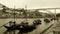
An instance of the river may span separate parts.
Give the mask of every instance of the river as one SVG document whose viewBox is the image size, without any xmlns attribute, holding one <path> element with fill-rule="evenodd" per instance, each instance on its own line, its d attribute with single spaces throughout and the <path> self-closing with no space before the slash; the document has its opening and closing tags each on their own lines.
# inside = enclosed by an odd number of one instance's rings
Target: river
<svg viewBox="0 0 60 34">
<path fill-rule="evenodd" d="M 37 28 L 33 31 L 27 34 L 38 34 L 42 31 L 47 27 L 50 25 L 48 24 L 46 24 L 43 20 L 45 18 L 38 18 L 42 20 L 42 23 L 42 24 L 37 26 Z M 0 19 L 0 26 L 1 26 L 9 22 L 9 21 L 13 21 L 15 19 Z M 22 22 L 22 21 L 26 19 L 18 18 L 16 19 L 15 20 L 17 24 L 18 24 Z M 4 34 L 2 33 L 6 31 L 6 28 L 2 27 L 0 29 L 0 34 Z M 35 19 L 38 19 L 36 18 L 29 18 L 28 21 L 31 25 L 32 23 Z"/>
</svg>

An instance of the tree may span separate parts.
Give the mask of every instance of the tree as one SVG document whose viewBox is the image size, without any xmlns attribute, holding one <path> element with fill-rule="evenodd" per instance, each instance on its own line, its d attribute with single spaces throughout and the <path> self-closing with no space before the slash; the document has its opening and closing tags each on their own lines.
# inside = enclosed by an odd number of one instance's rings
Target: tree
<svg viewBox="0 0 60 34">
<path fill-rule="evenodd" d="M 4 14 L 6 11 L 6 6 L 2 6 L 3 9 L 2 10 Z"/>
<path fill-rule="evenodd" d="M 57 16 L 55 17 L 60 17 L 60 13 L 59 13 L 55 15 Z"/>
</svg>

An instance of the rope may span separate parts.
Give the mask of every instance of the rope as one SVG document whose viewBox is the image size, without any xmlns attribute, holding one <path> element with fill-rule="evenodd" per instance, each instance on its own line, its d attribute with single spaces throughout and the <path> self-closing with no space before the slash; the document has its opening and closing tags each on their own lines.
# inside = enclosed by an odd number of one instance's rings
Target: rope
<svg viewBox="0 0 60 34">
<path fill-rule="evenodd" d="M 39 34 L 43 34 L 44 33 L 54 25 L 52 24 L 42 32 Z"/>
<path fill-rule="evenodd" d="M 7 23 L 1 26 L 0 27 L 1 28 L 5 25 L 9 23 Z"/>
</svg>

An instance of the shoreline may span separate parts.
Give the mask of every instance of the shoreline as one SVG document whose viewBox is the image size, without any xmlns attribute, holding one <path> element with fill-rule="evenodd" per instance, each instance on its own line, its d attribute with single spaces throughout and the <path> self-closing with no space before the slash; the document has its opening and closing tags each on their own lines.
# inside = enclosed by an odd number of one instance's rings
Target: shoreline
<svg viewBox="0 0 60 34">
<path fill-rule="evenodd" d="M 39 19 L 37 18 L 0 18 L 1 19 Z"/>
</svg>

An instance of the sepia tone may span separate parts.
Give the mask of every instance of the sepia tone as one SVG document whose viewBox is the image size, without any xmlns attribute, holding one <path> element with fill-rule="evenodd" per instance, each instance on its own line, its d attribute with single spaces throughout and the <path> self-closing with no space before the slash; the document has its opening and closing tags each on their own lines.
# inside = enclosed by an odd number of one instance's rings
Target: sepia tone
<svg viewBox="0 0 60 34">
<path fill-rule="evenodd" d="M 60 34 L 60 3 L 59 5 L 60 1 L 58 0 L 0 0 L 0 34 Z"/>
</svg>

